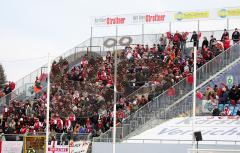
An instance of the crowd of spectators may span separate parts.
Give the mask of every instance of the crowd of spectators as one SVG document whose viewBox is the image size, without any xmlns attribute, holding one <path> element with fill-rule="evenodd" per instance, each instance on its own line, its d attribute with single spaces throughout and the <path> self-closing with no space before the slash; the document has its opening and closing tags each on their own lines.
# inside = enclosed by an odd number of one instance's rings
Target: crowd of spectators
<svg viewBox="0 0 240 153">
<path fill-rule="evenodd" d="M 23 134 L 28 133 L 43 132 L 45 131 L 46 123 L 46 107 L 47 93 L 43 90 L 42 92 L 41 89 L 42 87 L 41 84 L 47 81 L 40 81 L 37 76 L 35 83 L 33 87 L 32 92 L 35 93 L 33 98 L 30 98 L 26 100 L 24 99 L 22 100 L 12 99 L 9 105 L 10 106 L 5 105 L 2 112 L 3 112 L 1 116 L 1 132 L 7 134 Z"/>
<path fill-rule="evenodd" d="M 113 125 L 113 117 L 112 113 L 113 107 L 113 91 L 114 53 L 109 52 L 105 57 L 93 57 L 86 55 L 79 60 L 79 63 L 71 67 L 67 60 L 62 58 L 57 62 L 53 61 L 50 78 L 51 82 L 50 107 L 50 128 L 51 132 L 61 133 L 65 132 L 80 133 L 91 133 L 96 136 L 108 130 Z M 151 93 L 139 94 L 127 96 L 135 90 L 142 86 L 155 86 L 158 95 L 182 79 L 190 75 L 193 70 L 193 50 L 186 47 L 188 32 L 182 33 L 176 32 L 175 34 L 167 33 L 166 36 L 162 35 L 158 44 L 148 45 L 133 45 L 125 47 L 125 49 L 117 51 L 119 59 L 118 61 L 117 84 L 118 97 L 117 104 L 117 122 L 120 122 L 129 115 L 147 103 L 152 99 Z M 10 106 L 4 110 L 2 125 L 2 129 L 4 133 L 19 133 L 23 134 L 27 132 L 44 132 L 46 123 L 45 114 L 46 116 L 46 101 L 47 97 L 46 90 L 43 85 L 46 80 L 46 75 L 37 77 L 33 88 L 34 98 L 27 100 L 15 100 L 11 102 Z M 212 35 L 210 42 L 205 38 L 200 49 L 198 51 L 198 59 L 197 66 L 199 67 L 219 54 L 229 46 L 222 45 L 227 42 L 228 37 L 224 36 L 221 41 L 217 41 Z M 201 33 L 193 32 L 191 40 L 194 46 L 198 46 Z M 234 42 L 236 34 L 233 34 Z"/>
<path fill-rule="evenodd" d="M 10 81 L 0 86 L 0 98 L 5 96 L 6 95 L 7 95 L 12 92 L 15 88 L 15 83 Z"/>
<path fill-rule="evenodd" d="M 230 88 L 223 83 L 220 85 L 215 85 L 213 88 L 209 86 L 207 87 L 204 95 L 206 100 L 210 101 L 211 102 L 212 114 L 214 116 L 240 116 L 240 84 L 238 85 L 234 85 Z"/>
</svg>

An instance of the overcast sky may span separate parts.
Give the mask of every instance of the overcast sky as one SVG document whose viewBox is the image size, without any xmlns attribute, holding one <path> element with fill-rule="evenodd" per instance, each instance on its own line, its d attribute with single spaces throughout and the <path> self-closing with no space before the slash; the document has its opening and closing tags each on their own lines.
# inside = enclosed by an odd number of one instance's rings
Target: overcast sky
<svg viewBox="0 0 240 153">
<path fill-rule="evenodd" d="M 113 0 L 0 0 L 0 62 L 3 64 L 8 80 L 15 81 L 26 75 L 41 66 L 47 62 L 47 55 L 50 51 L 52 56 L 57 56 L 85 40 L 90 37 L 90 20 L 92 16 L 100 16 L 114 14 L 141 13 L 148 12 L 176 11 L 181 10 L 208 9 L 226 7 L 240 6 L 240 0 L 123 0 L 119 1 Z M 105 34 L 100 32 L 95 31 L 96 34 Z"/>
</svg>

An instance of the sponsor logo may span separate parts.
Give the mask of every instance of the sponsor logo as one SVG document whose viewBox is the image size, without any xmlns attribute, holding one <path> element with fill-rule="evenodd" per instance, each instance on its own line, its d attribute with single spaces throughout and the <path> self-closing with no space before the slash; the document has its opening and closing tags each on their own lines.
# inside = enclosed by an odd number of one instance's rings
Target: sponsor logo
<svg viewBox="0 0 240 153">
<path fill-rule="evenodd" d="M 185 20 L 194 19 L 200 19 L 209 18 L 209 11 L 201 11 L 199 12 L 177 12 L 174 16 L 175 20 L 182 21 L 180 20 L 184 20 L 187 19 Z"/>
<path fill-rule="evenodd" d="M 240 16 L 240 8 L 235 8 L 237 9 L 224 9 L 218 10 L 218 16 L 221 18 L 232 17 L 236 16 Z"/>
<path fill-rule="evenodd" d="M 229 136 L 234 135 L 238 135 L 239 137 L 240 133 L 240 128 L 236 127 L 232 128 L 224 128 L 226 129 L 214 127 L 213 128 L 203 129 L 201 129 L 202 134 L 205 135 L 213 135 L 211 136 L 220 135 L 222 136 L 227 135 Z M 188 128 L 163 128 L 159 133 L 158 131 L 158 135 L 175 135 L 173 136 L 178 135 L 192 135 L 192 129 Z"/>
<path fill-rule="evenodd" d="M 162 14 L 147 14 L 145 15 L 135 15 L 132 17 L 133 23 L 150 23 L 161 22 L 165 21 L 166 15 Z"/>
<path fill-rule="evenodd" d="M 114 25 L 125 24 L 126 18 L 122 17 L 117 17 L 111 18 L 113 17 L 108 17 L 106 18 L 95 18 L 94 23 L 97 25 Z"/>
<path fill-rule="evenodd" d="M 218 16 L 222 18 L 228 17 L 227 16 L 227 10 L 226 9 L 222 9 L 218 11 Z"/>
</svg>

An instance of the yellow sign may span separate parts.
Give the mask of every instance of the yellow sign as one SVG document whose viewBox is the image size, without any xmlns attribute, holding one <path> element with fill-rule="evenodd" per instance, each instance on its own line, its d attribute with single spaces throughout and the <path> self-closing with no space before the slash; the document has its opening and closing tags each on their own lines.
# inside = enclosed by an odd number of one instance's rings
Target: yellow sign
<svg viewBox="0 0 240 153">
<path fill-rule="evenodd" d="M 224 9 L 218 10 L 218 16 L 222 18 L 230 17 L 239 16 L 240 16 L 240 8 L 236 8 L 234 9 Z"/>
<path fill-rule="evenodd" d="M 201 11 L 199 12 L 179 12 L 174 15 L 175 20 L 179 20 L 180 22 L 180 20 L 189 19 L 200 19 L 209 18 L 209 11 Z"/>
<path fill-rule="evenodd" d="M 30 148 L 31 145 L 31 148 L 35 150 L 37 152 L 45 152 L 45 149 L 47 145 L 45 144 L 46 136 L 25 136 L 24 139 L 24 153 L 27 153 Z"/>
</svg>

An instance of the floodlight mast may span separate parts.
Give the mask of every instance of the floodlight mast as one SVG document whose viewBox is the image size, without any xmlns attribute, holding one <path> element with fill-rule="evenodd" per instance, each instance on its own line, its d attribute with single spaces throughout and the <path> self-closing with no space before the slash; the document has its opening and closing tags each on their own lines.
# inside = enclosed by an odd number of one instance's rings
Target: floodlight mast
<svg viewBox="0 0 240 153">
<path fill-rule="evenodd" d="M 116 153 L 116 122 L 117 118 L 116 115 L 116 111 L 117 95 L 117 48 L 118 48 L 116 43 L 115 47 L 112 48 L 115 48 L 114 55 L 114 98 L 113 113 L 113 142 L 112 140 L 113 146 L 113 153 Z M 118 28 L 116 25 L 116 39 L 117 41 L 118 32 Z"/>
<path fill-rule="evenodd" d="M 193 77 L 193 103 L 192 118 L 192 146 L 194 150 L 195 148 L 195 138 L 194 134 L 195 130 L 195 125 L 196 109 L 196 83 L 197 77 L 196 73 L 197 67 L 196 63 L 197 61 L 197 46 L 194 46 L 194 59 L 193 64 L 194 62 Z M 198 46 L 198 43 L 197 44 Z"/>
<path fill-rule="evenodd" d="M 51 66 L 51 62 L 50 53 L 48 53 L 48 70 L 47 85 L 47 105 L 46 120 L 46 138 L 45 142 L 46 146 L 45 148 L 45 152 L 48 152 L 48 146 L 49 130 L 49 113 L 50 97 L 50 80 Z"/>
</svg>

